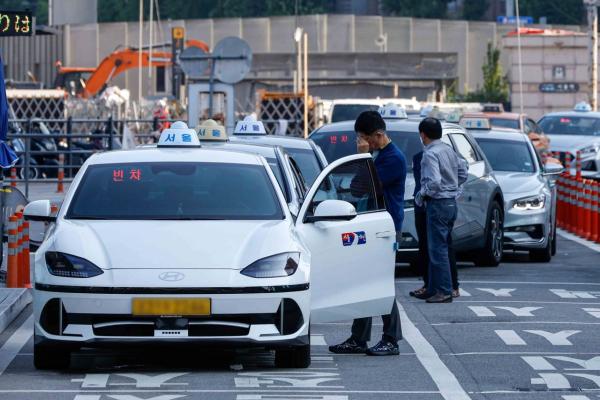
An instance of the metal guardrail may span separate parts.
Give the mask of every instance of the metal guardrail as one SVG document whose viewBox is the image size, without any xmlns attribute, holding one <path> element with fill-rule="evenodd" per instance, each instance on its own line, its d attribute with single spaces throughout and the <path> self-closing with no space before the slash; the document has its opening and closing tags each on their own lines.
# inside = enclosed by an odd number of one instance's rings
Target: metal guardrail
<svg viewBox="0 0 600 400">
<path fill-rule="evenodd" d="M 174 120 L 152 119 L 81 119 L 77 118 L 55 119 L 39 119 L 9 119 L 9 126 L 12 133 L 8 133 L 8 142 L 20 158 L 12 173 L 16 173 L 16 179 L 10 177 L 12 171 L 4 170 L 5 181 L 14 181 L 25 184 L 25 196 L 28 197 L 30 184 L 41 182 L 48 183 L 59 183 L 58 172 L 61 168 L 64 172 L 64 179 L 60 182 L 70 182 L 86 159 L 95 153 L 110 150 L 120 149 L 122 145 L 123 131 L 126 124 L 138 124 L 138 130 L 135 134 L 136 144 L 151 143 L 155 142 L 157 137 L 155 133 L 159 131 L 162 124 L 174 122 Z M 84 134 L 73 128 L 78 124 L 97 127 Z M 61 129 L 52 131 L 42 128 L 42 123 L 45 127 L 52 126 L 57 126 Z"/>
</svg>

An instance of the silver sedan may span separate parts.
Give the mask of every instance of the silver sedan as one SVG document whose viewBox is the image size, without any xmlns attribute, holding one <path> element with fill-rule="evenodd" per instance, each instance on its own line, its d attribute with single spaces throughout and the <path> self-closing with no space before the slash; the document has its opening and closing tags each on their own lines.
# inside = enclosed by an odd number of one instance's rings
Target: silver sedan
<svg viewBox="0 0 600 400">
<path fill-rule="evenodd" d="M 562 172 L 562 167 L 557 164 L 542 165 L 533 145 L 527 136 L 521 133 L 496 130 L 472 130 L 471 132 L 482 149 L 493 168 L 496 177 L 501 185 L 504 196 L 505 213 L 504 230 L 504 245 L 505 249 L 528 250 L 532 261 L 549 262 L 556 251 L 556 188 L 552 176 Z"/>
</svg>

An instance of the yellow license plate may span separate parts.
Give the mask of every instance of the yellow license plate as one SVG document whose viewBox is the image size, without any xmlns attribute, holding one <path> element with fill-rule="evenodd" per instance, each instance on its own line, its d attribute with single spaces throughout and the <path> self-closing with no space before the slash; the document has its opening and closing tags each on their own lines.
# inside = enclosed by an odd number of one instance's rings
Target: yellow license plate
<svg viewBox="0 0 600 400">
<path fill-rule="evenodd" d="M 211 299 L 207 298 L 179 298 L 175 299 L 163 298 L 134 298 L 132 301 L 132 314 L 138 316 L 207 316 L 211 314 Z"/>
</svg>

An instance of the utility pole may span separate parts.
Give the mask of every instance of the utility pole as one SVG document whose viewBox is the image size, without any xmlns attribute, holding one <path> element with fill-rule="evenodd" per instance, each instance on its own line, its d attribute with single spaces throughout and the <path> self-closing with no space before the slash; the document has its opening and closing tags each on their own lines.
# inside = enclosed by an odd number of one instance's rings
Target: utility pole
<svg viewBox="0 0 600 400">
<path fill-rule="evenodd" d="M 597 9 L 600 4 L 600 0 L 583 0 L 587 10 L 588 24 L 588 33 L 589 37 L 588 48 L 589 54 L 588 71 L 590 75 L 590 91 L 589 95 L 591 107 L 593 111 L 597 111 L 598 101 L 598 72 L 597 68 L 598 56 L 598 13 Z"/>
</svg>

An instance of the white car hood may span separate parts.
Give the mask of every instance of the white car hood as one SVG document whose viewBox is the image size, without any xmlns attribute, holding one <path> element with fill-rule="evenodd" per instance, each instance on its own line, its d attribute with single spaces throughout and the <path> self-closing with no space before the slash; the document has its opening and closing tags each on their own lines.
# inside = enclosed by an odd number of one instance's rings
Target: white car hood
<svg viewBox="0 0 600 400">
<path fill-rule="evenodd" d="M 548 136 L 550 139 L 550 147 L 551 151 L 558 151 L 565 152 L 569 151 L 573 152 L 577 150 L 590 145 L 594 143 L 600 143 L 600 139 L 598 137 L 582 135 L 559 135 L 553 134 Z"/>
<path fill-rule="evenodd" d="M 292 238 L 290 222 L 285 220 L 265 221 L 89 221 L 60 220 L 52 237 L 53 242 L 49 249 L 75 255 L 86 259 L 103 269 L 231 269 L 240 270 L 260 258 L 288 251 L 298 251 L 298 246 Z"/>
<path fill-rule="evenodd" d="M 526 195 L 530 193 L 534 195 L 540 191 L 543 184 L 537 177 L 536 174 L 529 173 L 494 171 L 494 173 L 501 187 L 503 193 L 510 194 L 522 193 Z"/>
</svg>

